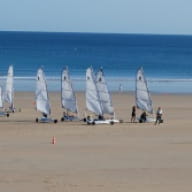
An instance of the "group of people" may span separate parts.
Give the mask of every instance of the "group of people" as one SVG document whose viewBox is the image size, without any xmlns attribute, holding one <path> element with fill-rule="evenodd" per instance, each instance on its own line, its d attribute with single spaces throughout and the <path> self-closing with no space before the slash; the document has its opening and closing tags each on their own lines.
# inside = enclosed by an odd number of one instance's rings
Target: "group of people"
<svg viewBox="0 0 192 192">
<path fill-rule="evenodd" d="M 155 126 L 158 122 L 158 124 L 163 123 L 162 114 L 163 116 L 163 111 L 161 107 L 158 107 L 157 112 L 156 110 L 156 115 Z M 139 119 L 137 120 L 141 123 L 147 122 L 147 115 L 146 111 L 143 111 L 141 114 Z M 131 117 L 131 121 L 132 123 L 137 121 L 136 116 L 136 106 L 133 106 L 132 109 Z"/>
</svg>

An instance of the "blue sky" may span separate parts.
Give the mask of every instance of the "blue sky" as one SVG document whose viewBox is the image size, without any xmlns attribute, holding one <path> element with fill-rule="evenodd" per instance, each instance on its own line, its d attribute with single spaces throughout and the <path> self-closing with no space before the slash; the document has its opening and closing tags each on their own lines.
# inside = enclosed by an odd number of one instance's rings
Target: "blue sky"
<svg viewBox="0 0 192 192">
<path fill-rule="evenodd" d="M 192 27 L 191 23 L 192 15 L 192 0 L 0 0 L 0 30 L 27 31 L 44 31 L 67 32 L 93 32 L 116 33 L 143 33 L 166 34 L 192 34 Z"/>
</svg>

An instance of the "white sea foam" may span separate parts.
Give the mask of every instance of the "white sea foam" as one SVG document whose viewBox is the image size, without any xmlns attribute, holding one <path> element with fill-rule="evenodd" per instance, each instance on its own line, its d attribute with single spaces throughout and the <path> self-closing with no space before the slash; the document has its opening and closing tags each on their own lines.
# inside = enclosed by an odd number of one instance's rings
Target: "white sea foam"
<svg viewBox="0 0 192 192">
<path fill-rule="evenodd" d="M 147 78 L 147 81 L 150 82 L 192 82 L 192 78 Z M 106 77 L 106 80 L 111 81 L 135 81 L 135 78 L 118 77 Z M 17 80 L 35 80 L 36 78 L 36 76 L 15 76 L 14 79 Z M 85 77 L 81 76 L 75 76 L 70 78 L 74 81 L 85 81 Z M 51 81 L 52 80 L 59 81 L 60 79 L 60 77 L 58 76 L 46 76 L 46 79 Z M 2 76 L 1 75 L 0 80 L 4 80 L 8 77 L 4 76 Z"/>
<path fill-rule="evenodd" d="M 168 93 L 192 93 L 192 78 L 188 79 L 184 79 L 178 78 L 179 79 L 163 78 L 148 78 L 147 80 L 149 89 L 151 92 Z M 128 91 L 134 91 L 135 89 L 135 79 L 133 78 L 119 77 L 106 77 L 106 80 L 110 91 L 119 91 L 119 90 L 121 86 L 121 91 L 127 92 Z M 14 76 L 15 82 L 15 90 L 18 91 L 33 91 L 35 90 L 36 82 L 35 83 L 36 77 L 34 76 L 16 76 L 15 78 Z M 46 79 L 47 79 L 48 89 L 50 91 L 60 91 L 61 81 L 59 76 L 47 76 Z M 85 77 L 81 76 L 72 76 L 71 79 L 72 77 L 73 86 L 76 91 L 84 91 L 85 89 Z M 7 76 L 1 76 L 0 79 L 0 83 L 2 86 L 5 82 Z"/>
</svg>

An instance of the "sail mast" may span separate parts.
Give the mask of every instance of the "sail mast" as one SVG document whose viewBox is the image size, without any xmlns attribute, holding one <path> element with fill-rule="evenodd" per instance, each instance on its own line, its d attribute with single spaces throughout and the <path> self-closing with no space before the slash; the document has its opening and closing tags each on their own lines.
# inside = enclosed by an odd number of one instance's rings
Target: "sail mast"
<svg viewBox="0 0 192 192">
<path fill-rule="evenodd" d="M 47 115 L 50 115 L 51 111 L 50 106 L 48 95 L 47 88 L 46 79 L 43 71 L 40 67 L 40 70 L 39 68 L 37 72 L 36 87 L 36 106 L 37 110 Z"/>
<path fill-rule="evenodd" d="M 2 95 L 3 97 L 2 92 L 2 87 L 0 85 L 0 108 L 3 108 L 3 100 Z"/>
<path fill-rule="evenodd" d="M 67 68 L 62 71 L 61 82 L 61 99 L 62 107 L 68 111 L 75 113 L 77 113 L 77 107 L 76 96 L 73 90 L 73 89 L 69 73 L 68 68 Z"/>
<path fill-rule="evenodd" d="M 97 74 L 96 81 L 96 83 L 99 95 L 102 108 L 103 115 L 104 114 L 114 115 L 114 110 L 112 104 L 112 102 L 110 94 L 108 90 L 107 84 L 105 80 L 103 71 L 104 70 L 100 69 Z"/>
<path fill-rule="evenodd" d="M 86 105 L 88 110 L 96 114 L 97 115 L 103 115 L 101 103 L 99 97 L 98 89 L 97 88 L 96 83 L 96 79 L 92 68 L 88 68 L 86 72 Z"/>
<path fill-rule="evenodd" d="M 153 113 L 152 100 L 147 86 L 147 82 L 145 78 L 143 69 L 142 67 L 138 69 L 136 77 L 136 106 L 140 109 L 152 114 Z"/>
<path fill-rule="evenodd" d="M 4 99 L 8 104 L 9 102 L 10 107 L 13 108 L 14 108 L 14 94 L 13 79 L 14 73 L 12 64 L 10 67 L 9 65 L 8 73 L 7 77 L 6 86 L 5 92 Z"/>
</svg>

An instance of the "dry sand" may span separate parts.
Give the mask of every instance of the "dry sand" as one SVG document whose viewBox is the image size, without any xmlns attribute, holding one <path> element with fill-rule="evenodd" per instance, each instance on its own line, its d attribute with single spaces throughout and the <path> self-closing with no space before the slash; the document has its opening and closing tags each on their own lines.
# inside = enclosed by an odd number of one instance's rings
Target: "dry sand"
<svg viewBox="0 0 192 192">
<path fill-rule="evenodd" d="M 112 97 L 117 117 L 123 119 L 126 123 L 111 125 L 105 125 L 89 126 L 81 122 L 60 122 L 57 124 L 39 124 L 35 123 L 35 118 L 41 115 L 34 110 L 34 93 L 16 93 L 15 100 L 16 107 L 21 108 L 22 111 L 11 115 L 10 118 L 1 117 L 0 122 L 0 191 L 5 192 L 50 192 L 125 192 L 129 191 L 133 192 L 138 191 L 146 192 L 167 191 L 181 192 L 192 191 L 192 95 L 172 95 L 166 94 L 152 95 L 155 109 L 159 106 L 163 106 L 165 123 L 156 126 L 151 123 L 144 124 L 134 123 L 129 123 L 130 120 L 131 108 L 134 102 L 134 97 L 132 93 L 113 94 Z M 62 111 L 60 105 L 60 94 L 51 92 L 50 96 L 52 108 L 52 116 L 60 119 Z M 80 111 L 84 111 L 85 105 L 84 93 L 78 93 L 77 97 Z M 56 144 L 51 144 L 51 140 L 54 135 L 56 138 Z"/>
</svg>

